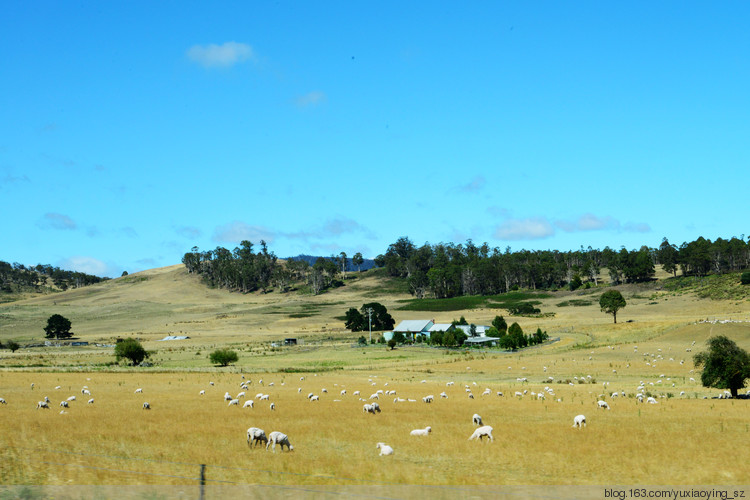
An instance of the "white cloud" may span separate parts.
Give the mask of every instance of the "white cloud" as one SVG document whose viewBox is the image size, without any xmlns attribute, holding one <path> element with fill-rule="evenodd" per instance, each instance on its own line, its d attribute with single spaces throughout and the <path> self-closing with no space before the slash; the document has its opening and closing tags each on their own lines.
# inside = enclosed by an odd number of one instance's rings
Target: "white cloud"
<svg viewBox="0 0 750 500">
<path fill-rule="evenodd" d="M 113 268 L 102 261 L 92 257 L 82 256 L 73 256 L 62 261 L 59 266 L 61 269 L 71 270 L 101 277 L 104 276 L 113 276 Z"/>
<path fill-rule="evenodd" d="M 556 226 L 566 232 L 594 231 L 603 230 L 614 230 L 619 229 L 620 225 L 619 221 L 609 216 L 600 217 L 590 213 L 588 213 L 581 216 L 575 221 L 558 220 L 554 222 Z"/>
<path fill-rule="evenodd" d="M 254 59 L 254 53 L 252 47 L 246 44 L 231 41 L 220 45 L 213 44 L 205 45 L 195 45 L 188 49 L 186 54 L 189 59 L 201 65 L 206 68 L 221 67 L 230 67 L 241 62 Z"/>
<path fill-rule="evenodd" d="M 524 219 L 509 219 L 501 223 L 496 229 L 494 235 L 496 238 L 504 240 L 531 240 L 547 238 L 555 234 L 554 226 L 546 219 L 541 217 L 532 217 Z"/>
<path fill-rule="evenodd" d="M 226 242 L 238 244 L 245 239 L 254 243 L 264 240 L 268 243 L 274 242 L 275 236 L 274 232 L 262 226 L 253 226 L 240 221 L 234 221 L 230 223 L 216 228 L 212 237 L 213 241 L 220 242 Z"/>
<path fill-rule="evenodd" d="M 67 215 L 56 213 L 46 213 L 37 225 L 44 229 L 69 230 L 74 230 L 77 228 L 77 224 Z"/>
<path fill-rule="evenodd" d="M 297 98 L 296 102 L 298 107 L 302 108 L 313 107 L 321 104 L 326 101 L 327 97 L 325 93 L 321 91 L 316 90 L 308 93 L 304 95 Z"/>
<path fill-rule="evenodd" d="M 184 226 L 176 228 L 177 234 L 189 239 L 193 239 L 193 240 L 198 238 L 202 235 L 202 231 L 198 228 L 191 226 Z"/>
</svg>

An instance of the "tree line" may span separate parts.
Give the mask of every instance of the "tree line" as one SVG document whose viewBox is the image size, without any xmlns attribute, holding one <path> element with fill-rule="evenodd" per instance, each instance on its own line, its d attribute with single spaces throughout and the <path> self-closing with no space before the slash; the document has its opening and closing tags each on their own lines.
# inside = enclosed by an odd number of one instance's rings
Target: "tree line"
<svg viewBox="0 0 750 500">
<path fill-rule="evenodd" d="M 676 276 L 678 269 L 683 275 L 704 276 L 710 273 L 722 273 L 738 271 L 750 267 L 750 242 L 746 243 L 743 238 L 717 239 L 713 242 L 702 237 L 677 247 L 664 238 L 658 249 L 644 246 L 636 250 L 621 249 L 617 251 L 607 247 L 602 250 L 590 248 L 563 252 L 555 250 L 523 250 L 512 252 L 508 246 L 504 251 L 497 247 L 491 249 L 487 243 L 477 246 L 470 239 L 465 244 L 443 243 L 432 245 L 428 243 L 418 247 L 407 237 L 401 237 L 382 254 L 376 257 L 375 262 L 391 276 L 405 278 L 414 297 L 448 298 L 464 295 L 494 295 L 521 288 L 534 289 L 556 289 L 567 287 L 571 289 L 598 284 L 598 277 L 602 268 L 607 268 L 611 284 L 643 282 L 653 279 L 657 265 Z"/>
<path fill-rule="evenodd" d="M 22 289 L 32 289 L 37 290 L 48 285 L 48 279 L 51 279 L 55 286 L 63 290 L 91 285 L 108 279 L 80 272 L 64 270 L 50 265 L 39 264 L 35 266 L 26 266 L 16 262 L 12 264 L 4 261 L 0 261 L 0 291 L 7 293 L 13 292 L 13 286 Z"/>
</svg>

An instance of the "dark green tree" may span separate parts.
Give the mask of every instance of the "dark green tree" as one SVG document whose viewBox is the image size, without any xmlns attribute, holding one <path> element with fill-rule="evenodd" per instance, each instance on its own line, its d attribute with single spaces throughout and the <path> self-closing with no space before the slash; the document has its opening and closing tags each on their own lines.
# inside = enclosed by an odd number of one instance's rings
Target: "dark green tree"
<svg viewBox="0 0 750 500">
<path fill-rule="evenodd" d="M 498 315 L 494 318 L 492 322 L 492 326 L 496 328 L 500 336 L 507 334 L 507 323 L 503 316 Z"/>
<path fill-rule="evenodd" d="M 626 301 L 620 292 L 616 290 L 610 290 L 603 293 L 600 297 L 599 303 L 602 312 L 613 315 L 614 323 L 616 323 L 616 316 L 618 311 L 626 306 Z"/>
<path fill-rule="evenodd" d="M 442 331 L 434 331 L 430 333 L 430 344 L 435 345 L 441 345 L 443 344 L 444 332 Z"/>
<path fill-rule="evenodd" d="M 9 340 L 6 345 L 7 348 L 13 352 L 14 352 L 20 348 L 20 345 L 16 342 L 12 340 Z"/>
<path fill-rule="evenodd" d="M 230 364 L 238 361 L 238 355 L 235 351 L 225 348 L 214 350 L 210 355 L 210 359 L 211 363 L 220 365 L 221 366 L 226 366 Z"/>
<path fill-rule="evenodd" d="M 388 348 L 389 346 L 391 350 L 394 350 L 397 344 L 396 340 L 395 339 L 391 339 L 387 341 Z"/>
<path fill-rule="evenodd" d="M 406 338 L 402 332 L 394 332 L 393 335 L 392 339 L 396 341 L 399 344 L 403 344 L 406 340 Z"/>
<path fill-rule="evenodd" d="M 665 236 L 659 248 L 657 255 L 662 268 L 665 272 L 672 273 L 675 278 L 678 265 L 678 251 L 676 247 L 670 244 Z"/>
<path fill-rule="evenodd" d="M 738 396 L 738 390 L 745 387 L 745 380 L 750 377 L 750 356 L 748 352 L 737 346 L 735 342 L 725 336 L 714 336 L 707 340 L 708 350 L 694 355 L 694 363 L 697 369 L 703 367 L 701 375 L 701 381 L 704 386 L 730 390 L 733 398 Z"/>
<path fill-rule="evenodd" d="M 396 322 L 388 312 L 386 307 L 381 304 L 376 302 L 363 304 L 360 311 L 364 319 L 364 324 L 369 328 L 368 318 L 369 312 L 367 310 L 372 309 L 372 329 L 379 331 L 392 330 Z"/>
<path fill-rule="evenodd" d="M 351 331 L 354 332 L 362 331 L 368 328 L 368 321 L 366 317 L 362 314 L 355 308 L 350 308 L 345 314 L 345 327 Z"/>
<path fill-rule="evenodd" d="M 133 338 L 127 338 L 117 343 L 114 351 L 117 361 L 119 361 L 123 358 L 128 359 L 133 366 L 140 364 L 146 358 L 150 357 L 150 353 L 144 349 L 140 342 Z"/>
<path fill-rule="evenodd" d="M 71 321 L 59 314 L 54 314 L 48 318 L 47 325 L 44 329 L 47 338 L 55 338 L 59 339 L 72 337 L 73 333 L 70 331 L 71 327 Z"/>
<path fill-rule="evenodd" d="M 445 332 L 442 339 L 442 345 L 446 346 L 447 347 L 453 347 L 457 344 L 456 339 L 455 332 L 456 331 L 452 330 L 451 331 Z"/>
</svg>

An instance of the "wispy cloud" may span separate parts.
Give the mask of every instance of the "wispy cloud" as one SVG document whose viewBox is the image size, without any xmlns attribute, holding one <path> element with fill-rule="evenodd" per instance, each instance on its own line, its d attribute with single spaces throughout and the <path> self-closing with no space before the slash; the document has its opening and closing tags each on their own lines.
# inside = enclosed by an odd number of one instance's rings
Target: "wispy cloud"
<svg viewBox="0 0 750 500">
<path fill-rule="evenodd" d="M 43 229 L 68 230 L 73 230 L 77 229 L 77 224 L 67 215 L 56 213 L 46 213 L 38 223 L 37 226 Z"/>
<path fill-rule="evenodd" d="M 603 230 L 617 230 L 620 226 L 620 222 L 610 216 L 600 217 L 590 213 L 588 213 L 583 215 L 574 221 L 559 220 L 554 222 L 556 226 L 566 232 L 594 231 Z"/>
<path fill-rule="evenodd" d="M 296 103 L 299 108 L 308 108 L 317 106 L 323 103 L 328 99 L 325 93 L 321 91 L 315 90 L 297 98 Z"/>
<path fill-rule="evenodd" d="M 60 264 L 61 268 L 98 276 L 113 276 L 115 271 L 113 268 L 104 262 L 95 258 L 86 256 L 74 256 L 63 260 Z"/>
<path fill-rule="evenodd" d="M 176 233 L 179 235 L 189 239 L 194 240 L 202 236 L 203 232 L 199 228 L 191 226 L 182 226 L 175 229 Z"/>
<path fill-rule="evenodd" d="M 234 221 L 222 226 L 215 228 L 212 238 L 214 242 L 224 242 L 237 244 L 244 240 L 247 240 L 255 243 L 264 240 L 268 243 L 273 242 L 276 236 L 273 231 L 265 227 L 252 225 L 239 221 Z"/>
<path fill-rule="evenodd" d="M 555 230 L 551 223 L 546 219 L 542 217 L 532 217 L 524 219 L 509 219 L 501 223 L 496 229 L 494 235 L 497 239 L 518 241 L 519 240 L 534 240 L 547 238 L 555 234 Z"/>
<path fill-rule="evenodd" d="M 624 224 L 610 216 L 599 216 L 587 213 L 574 220 L 557 219 L 552 221 L 544 217 L 532 217 L 524 219 L 508 219 L 502 222 L 496 229 L 494 234 L 496 238 L 507 240 L 531 240 L 548 238 L 554 235 L 557 229 L 570 233 L 594 231 L 627 232 L 645 233 L 652 231 L 648 223 L 635 223 L 629 222 Z"/>
<path fill-rule="evenodd" d="M 321 226 L 310 228 L 304 231 L 289 233 L 284 233 L 283 236 L 292 239 L 299 239 L 303 240 L 316 239 L 323 239 L 337 237 L 346 234 L 353 234 L 357 233 L 361 234 L 368 239 L 374 239 L 375 235 L 370 229 L 349 218 L 343 217 L 337 217 L 328 220 Z"/>
<path fill-rule="evenodd" d="M 225 68 L 230 67 L 242 62 L 255 59 L 254 51 L 251 46 L 243 43 L 239 43 L 232 41 L 219 45 L 214 44 L 202 45 L 195 45 L 188 49 L 186 53 L 187 57 L 192 61 L 206 68 Z"/>
<path fill-rule="evenodd" d="M 459 187 L 459 190 L 463 192 L 474 193 L 482 190 L 486 184 L 486 179 L 482 176 L 476 176 L 467 184 L 463 185 Z"/>
</svg>

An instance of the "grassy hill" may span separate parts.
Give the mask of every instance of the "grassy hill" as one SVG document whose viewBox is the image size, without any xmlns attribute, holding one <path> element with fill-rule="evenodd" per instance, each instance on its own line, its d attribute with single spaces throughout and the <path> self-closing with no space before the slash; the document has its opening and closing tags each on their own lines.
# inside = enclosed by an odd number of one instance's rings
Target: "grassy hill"
<svg viewBox="0 0 750 500">
<path fill-rule="evenodd" d="M 619 287 L 629 304 L 618 315 L 619 324 L 612 324 L 612 317 L 599 311 L 598 298 L 603 288 L 539 293 L 521 292 L 491 297 L 462 297 L 445 301 L 416 300 L 406 292 L 403 282 L 389 278 L 377 270 L 349 273 L 346 285 L 317 296 L 295 293 L 281 294 L 277 292 L 243 294 L 208 288 L 180 264 L 141 272 L 89 286 L 0 305 L 0 341 L 15 340 L 23 344 L 43 342 L 46 318 L 58 312 L 71 320 L 76 338 L 90 343 L 113 344 L 118 337 L 135 336 L 145 342 L 148 349 L 159 349 L 168 345 L 157 341 L 168 335 L 187 335 L 189 340 L 179 341 L 179 349 L 198 350 L 218 345 L 262 346 L 287 337 L 297 337 L 308 343 L 319 341 L 350 342 L 360 336 L 345 330 L 342 317 L 347 309 L 373 300 L 383 303 L 397 322 L 406 319 L 433 319 L 437 322 L 449 322 L 463 315 L 472 324 L 489 324 L 496 315 L 504 315 L 509 322 L 517 321 L 528 334 L 541 327 L 552 337 L 561 337 L 561 346 L 578 345 L 595 346 L 642 341 L 706 319 L 750 319 L 746 287 L 741 286 L 737 277 L 726 275 L 699 280 L 663 277 L 655 282 Z M 538 317 L 509 317 L 507 308 L 520 300 L 531 300 L 543 313 Z"/>
</svg>

